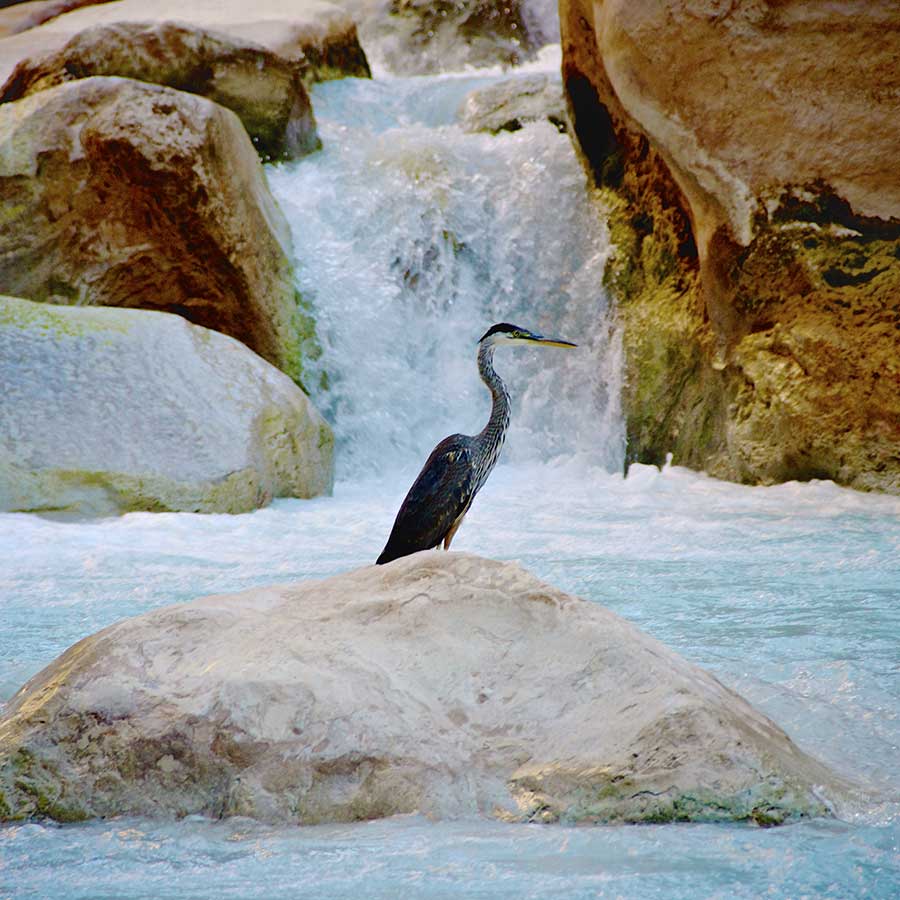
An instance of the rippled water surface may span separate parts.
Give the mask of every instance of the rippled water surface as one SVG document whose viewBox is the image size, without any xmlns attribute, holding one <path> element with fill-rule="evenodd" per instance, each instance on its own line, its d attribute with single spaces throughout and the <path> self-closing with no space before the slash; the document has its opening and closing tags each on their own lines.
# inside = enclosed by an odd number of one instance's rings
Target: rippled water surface
<svg viewBox="0 0 900 900">
<path fill-rule="evenodd" d="M 435 823 L 416 817 L 332 827 L 276 828 L 241 820 L 164 823 L 125 819 L 62 827 L 26 824 L 0 829 L 0 898 L 499 898 L 896 897 L 900 869 L 900 499 L 845 491 L 826 482 L 749 489 L 678 469 L 638 467 L 621 477 L 622 429 L 618 408 L 619 346 L 601 286 L 607 248 L 601 216 L 583 198 L 583 177 L 566 136 L 542 122 L 507 136 L 464 135 L 455 114 L 466 92 L 491 79 L 483 76 L 331 83 L 317 89 L 314 101 L 326 150 L 312 158 L 269 172 L 273 188 L 289 217 L 297 249 L 299 289 L 315 311 L 322 353 L 311 369 L 313 398 L 336 426 L 339 480 L 333 497 L 303 502 L 284 500 L 246 516 L 139 514 L 88 523 L 60 523 L 23 515 L 0 516 L 0 702 L 73 642 L 122 617 L 211 593 L 341 573 L 375 560 L 401 499 L 433 443 L 450 432 L 480 428 L 489 400 L 475 373 L 474 342 L 493 321 L 507 319 L 578 341 L 573 353 L 497 351 L 497 366 L 514 396 L 514 423 L 502 463 L 488 481 L 453 544 L 457 549 L 519 562 L 555 585 L 611 608 L 718 676 L 775 719 L 804 749 L 865 784 L 871 796 L 839 820 L 812 821 L 775 829 L 721 825 L 576 828 L 508 825 L 480 819 Z"/>
</svg>

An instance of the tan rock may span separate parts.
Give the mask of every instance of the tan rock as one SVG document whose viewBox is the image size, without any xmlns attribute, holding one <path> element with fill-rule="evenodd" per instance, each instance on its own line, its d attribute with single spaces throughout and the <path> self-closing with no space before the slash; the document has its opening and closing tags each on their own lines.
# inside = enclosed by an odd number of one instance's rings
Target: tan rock
<svg viewBox="0 0 900 900">
<path fill-rule="evenodd" d="M 14 101 L 35 92 L 77 79 L 94 76 L 120 76 L 159 84 L 204 96 L 236 112 L 264 159 L 287 159 L 301 156 L 320 147 L 308 93 L 303 83 L 301 65 L 285 59 L 262 46 L 225 35 L 218 35 L 195 26 L 187 27 L 168 22 L 159 24 L 121 23 L 93 26 L 77 33 L 60 50 L 20 61 L 0 91 L 0 103 Z"/>
<path fill-rule="evenodd" d="M 550 121 L 560 132 L 567 129 L 565 103 L 559 78 L 544 74 L 513 78 L 472 91 L 465 97 L 458 116 L 464 130 L 470 132 L 486 131 L 492 133 L 518 130 L 528 123 L 536 121 Z"/>
<path fill-rule="evenodd" d="M 259 0 L 252 4 L 231 0 L 154 0 L 153 4 L 139 0 L 117 0 L 74 10 L 21 33 L 0 41 L 0 84 L 5 83 L 19 61 L 57 52 L 78 33 L 99 25 L 133 24 L 154 25 L 173 23 L 186 27 L 195 27 L 259 45 L 300 66 L 307 82 L 332 77 L 369 75 L 368 64 L 358 40 L 354 21 L 344 10 L 325 0 Z"/>
<path fill-rule="evenodd" d="M 749 820 L 767 824 L 823 813 L 848 797 L 846 784 L 797 748 L 777 726 L 708 674 L 600 606 L 567 595 L 514 565 L 456 553 L 431 551 L 328 579 L 197 600 L 118 623 L 74 645 L 12 698 L 0 723 L 0 783 L 9 819 L 39 815 L 65 820 L 115 814 L 250 816 L 271 821 L 309 823 L 365 819 L 417 811 L 436 818 L 477 812 L 517 821 L 618 822 L 693 820 Z"/>
<path fill-rule="evenodd" d="M 287 377 L 232 338 L 191 325 L 178 316 L 143 310 L 58 306 L 5 297 L 0 302 L 0 510 L 39 512 L 68 516 L 108 515 L 137 510 L 239 513 L 257 508 L 277 496 L 307 497 L 331 491 L 333 434 L 304 393 Z"/>
<path fill-rule="evenodd" d="M 616 193 L 613 218 L 621 253 L 609 276 L 619 298 L 629 366 L 626 393 L 630 454 L 639 461 L 658 462 L 671 450 L 677 462 L 749 482 L 821 477 L 858 487 L 900 491 L 900 374 L 895 361 L 900 319 L 895 299 L 900 283 L 900 188 L 894 157 L 900 142 L 900 10 L 895 3 L 734 0 L 564 1 L 561 7 L 565 81 L 578 142 L 596 181 Z M 865 62 L 835 67 L 837 57 Z"/>
<path fill-rule="evenodd" d="M 178 313 L 196 324 L 232 335 L 299 382 L 305 341 L 312 338 L 312 323 L 300 304 L 293 284 L 289 228 L 269 191 L 259 160 L 236 115 L 204 98 L 163 87 L 121 78 L 87 78 L 49 89 L 0 108 L 0 201 L 4 210 L 0 228 L 0 291 L 43 302 L 138 307 Z"/>
</svg>

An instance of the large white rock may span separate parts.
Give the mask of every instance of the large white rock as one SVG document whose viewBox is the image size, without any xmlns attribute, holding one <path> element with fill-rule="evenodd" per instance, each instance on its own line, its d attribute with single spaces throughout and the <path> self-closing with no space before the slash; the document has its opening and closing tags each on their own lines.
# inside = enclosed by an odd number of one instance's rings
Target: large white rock
<svg viewBox="0 0 900 900">
<path fill-rule="evenodd" d="M 477 812 L 516 820 L 575 821 L 753 820 L 765 824 L 826 813 L 844 788 L 826 768 L 799 750 L 777 726 L 709 675 L 607 610 L 544 584 L 518 566 L 462 554 L 431 551 L 328 579 L 202 599 L 122 621 L 75 645 L 16 694 L 0 724 L 0 808 L 7 818 L 45 815 L 65 819 L 117 814 L 251 816 L 271 821 L 308 823 L 371 818 L 417 811 L 436 817 Z"/>
<path fill-rule="evenodd" d="M 214 512 L 240 512 L 254 509 L 275 496 L 307 497 L 331 490 L 333 433 L 303 392 L 286 376 L 233 338 L 190 324 L 179 316 L 146 310 L 59 306 L 0 296 L 0 510 L 98 515 L 138 509 Z"/>
</svg>

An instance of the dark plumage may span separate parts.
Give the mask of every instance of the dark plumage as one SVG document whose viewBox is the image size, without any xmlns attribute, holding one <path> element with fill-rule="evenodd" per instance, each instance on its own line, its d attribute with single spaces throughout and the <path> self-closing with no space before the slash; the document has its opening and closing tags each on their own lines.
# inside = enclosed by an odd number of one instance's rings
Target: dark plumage
<svg viewBox="0 0 900 900">
<path fill-rule="evenodd" d="M 443 543 L 447 549 L 475 497 L 496 463 L 509 425 L 510 401 L 505 386 L 493 368 L 492 362 L 494 347 L 504 343 L 528 343 L 549 346 L 574 347 L 572 343 L 543 337 L 508 323 L 493 325 L 479 340 L 478 361 L 479 373 L 491 392 L 492 408 L 490 419 L 484 429 L 476 436 L 457 434 L 445 438 L 435 447 L 401 505 L 385 548 L 376 561 L 379 565 L 421 550 L 432 549 Z"/>
</svg>

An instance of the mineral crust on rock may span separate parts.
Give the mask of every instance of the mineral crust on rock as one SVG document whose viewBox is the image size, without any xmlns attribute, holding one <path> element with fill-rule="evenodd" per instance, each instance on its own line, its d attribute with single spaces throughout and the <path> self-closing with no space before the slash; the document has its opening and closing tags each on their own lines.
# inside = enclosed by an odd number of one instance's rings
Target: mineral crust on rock
<svg viewBox="0 0 900 900">
<path fill-rule="evenodd" d="M 839 779 L 796 747 L 776 725 L 711 676 L 610 612 L 543 583 L 518 566 L 463 554 L 430 551 L 331 578 L 196 600 L 119 622 L 76 644 L 21 689 L 0 719 L 0 788 L 5 819 L 47 815 L 60 820 L 119 814 L 245 816 L 276 822 L 310 823 L 366 819 L 416 811 L 435 817 L 480 813 L 518 821 L 651 822 L 682 820 L 749 820 L 764 824 L 826 814 L 843 789 Z"/>
<path fill-rule="evenodd" d="M 62 307 L 3 296 L 0 309 L 0 509 L 70 516 L 108 515 L 136 510 L 244 513 L 278 496 L 310 497 L 331 490 L 333 433 L 308 399 L 290 379 L 232 338 L 192 325 L 177 316 L 151 311 L 85 307 Z"/>
</svg>

